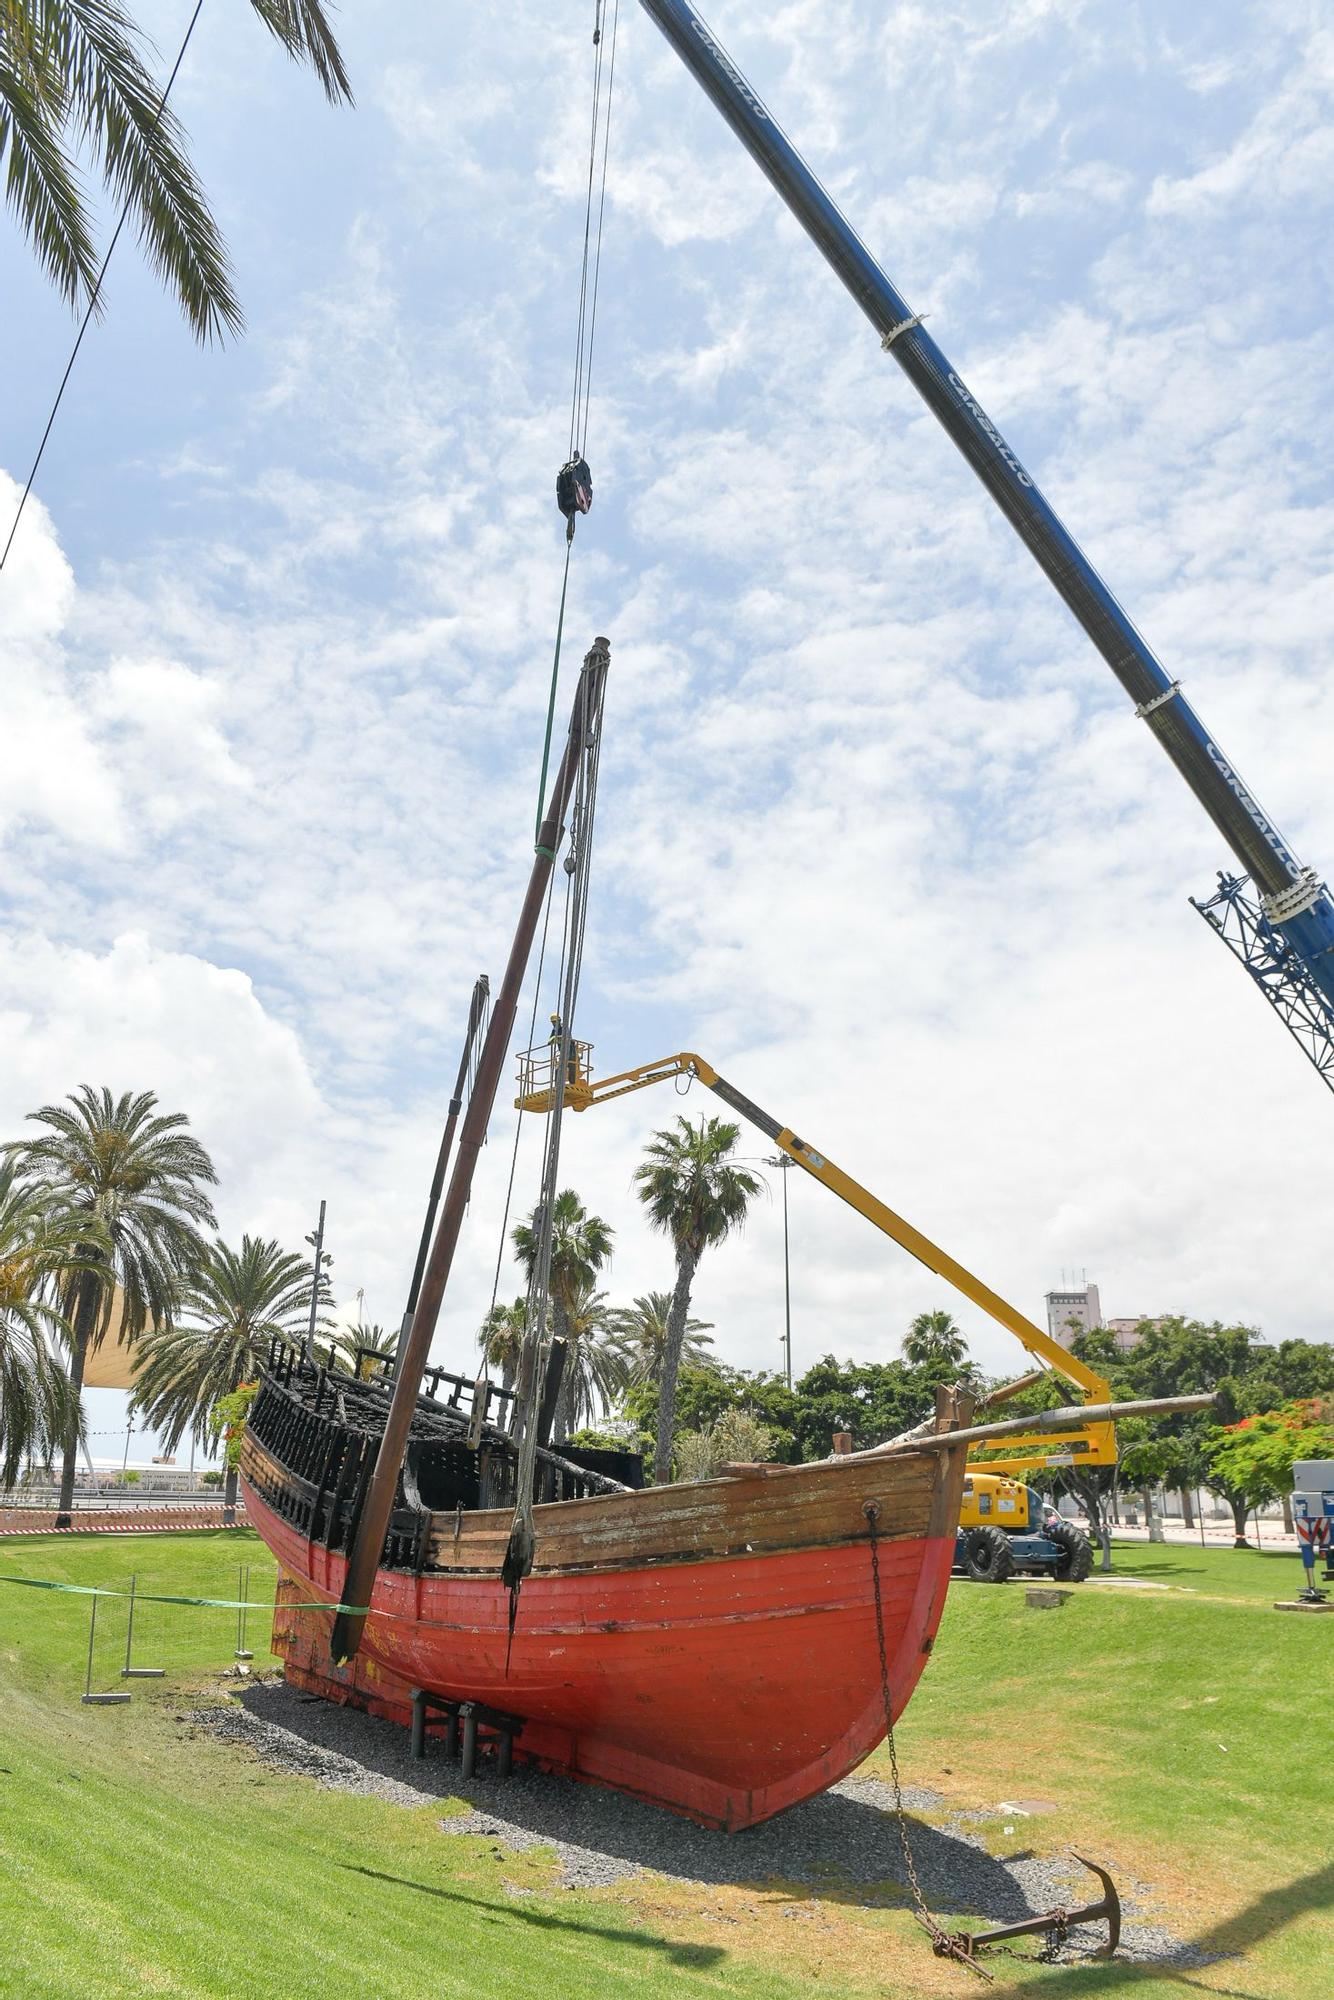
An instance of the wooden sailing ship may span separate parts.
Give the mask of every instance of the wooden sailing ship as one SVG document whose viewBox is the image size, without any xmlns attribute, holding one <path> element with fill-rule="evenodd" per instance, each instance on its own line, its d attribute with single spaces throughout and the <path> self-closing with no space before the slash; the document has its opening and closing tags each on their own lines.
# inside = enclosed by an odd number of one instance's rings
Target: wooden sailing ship
<svg viewBox="0 0 1334 2000">
<path fill-rule="evenodd" d="M 572 894 L 584 894 L 608 647 L 600 638 L 586 656 L 514 943 L 483 1042 L 438 1225 L 434 1213 L 461 1095 L 456 1088 L 394 1371 L 379 1381 L 323 1369 L 312 1350 L 274 1349 L 248 1422 L 241 1467 L 248 1513 L 288 1578 L 274 1642 L 296 1684 L 405 1719 L 414 1690 L 500 1718 L 518 1753 L 564 1773 L 620 1788 L 728 1830 L 747 1826 L 825 1788 L 863 1760 L 910 1697 L 931 1648 L 947 1589 L 966 1452 L 941 1441 L 890 1458 L 850 1454 L 806 1466 L 732 1466 L 719 1479 L 646 1488 L 637 1454 L 552 1448 L 549 1438 L 564 1356 L 560 1341 L 546 1338 L 540 1254 L 518 1386 L 513 1393 L 426 1367 L 431 1339 L 507 1049 L 532 941 L 570 810 Z M 553 1203 L 578 966 L 567 962 L 540 1214 Z"/>
<path fill-rule="evenodd" d="M 276 1352 L 249 1421 L 242 1462 L 248 1516 L 281 1563 L 288 1600 L 329 1599 L 330 1611 L 278 1609 L 273 1640 L 295 1685 L 408 1723 L 413 1689 L 520 1720 L 514 1750 L 548 1769 L 619 1789 L 730 1831 L 755 1823 L 831 1785 L 862 1761 L 887 1730 L 878 1651 L 883 1628 L 891 1713 L 901 1713 L 930 1654 L 948 1585 L 967 1445 L 878 1456 L 862 1452 L 798 1466 L 734 1466 L 717 1479 L 644 1488 L 635 1454 L 538 1447 L 535 1562 L 523 1585 L 512 1637 L 502 1565 L 511 1530 L 516 1457 L 498 1390 L 475 1450 L 468 1441 L 472 1384 L 436 1370 L 431 1395 L 419 1396 L 362 1645 L 348 1665 L 330 1662 L 331 1627 L 390 1392 Z M 881 1605 L 877 1620 L 868 1508 L 874 1506 Z"/>
<path fill-rule="evenodd" d="M 296 1685 L 421 1726 L 425 1702 L 493 1729 L 509 1755 L 630 1793 L 729 1831 L 749 1826 L 833 1784 L 869 1754 L 908 1702 L 933 1645 L 949 1581 L 968 1448 L 1024 1429 L 1026 1418 L 967 1429 L 968 1396 L 942 1390 L 934 1422 L 878 1449 L 795 1466 L 733 1465 L 715 1479 L 645 1488 L 638 1454 L 551 1446 L 565 1350 L 547 1331 L 550 1246 L 565 1088 L 579 1073 L 572 1028 L 579 969 L 575 951 L 562 969 L 562 1009 L 546 1060 L 551 1080 L 535 1268 L 516 1390 L 427 1367 L 430 1346 L 510 1040 L 534 936 L 570 816 L 566 936 L 582 940 L 608 646 L 599 638 L 586 657 L 519 921 L 464 1110 L 461 1092 L 485 998 L 479 982 L 395 1360 L 376 1378 L 321 1367 L 313 1348 L 274 1347 L 248 1422 L 240 1466 L 248 1513 L 284 1573 L 273 1643 Z M 1108 1423 L 1114 1405 L 1043 1413 L 1043 1430 Z M 829 1163 L 776 1125 L 777 1143 L 814 1172 Z M 922 1237 L 902 1237 L 933 1270 L 958 1269 Z M 436 1222 L 459 1113 L 457 1154 Z"/>
</svg>

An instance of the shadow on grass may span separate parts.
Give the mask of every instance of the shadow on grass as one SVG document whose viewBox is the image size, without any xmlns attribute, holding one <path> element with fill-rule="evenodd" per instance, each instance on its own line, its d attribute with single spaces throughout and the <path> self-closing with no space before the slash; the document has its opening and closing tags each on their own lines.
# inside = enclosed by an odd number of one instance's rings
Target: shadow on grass
<svg viewBox="0 0 1334 2000">
<path fill-rule="evenodd" d="M 1236 1959 L 1301 1916 L 1334 1909 L 1334 1865 L 1327 1865 L 1285 1886 L 1266 1892 L 1232 1917 L 1223 1920 L 1189 1942 L 1191 1948 L 1209 1960 Z M 1102 1995 L 1133 1988 L 1144 1981 L 1170 1981 L 1179 1987 L 1226 2000 L 1271 2000 L 1272 1987 L 1260 1992 L 1242 1985 L 1226 1985 L 1194 1979 L 1180 1966 L 1115 1960 L 1094 1965 L 1086 1961 L 1049 1976 L 1042 1982 L 1042 2000 L 1060 2000 L 1060 1995 Z"/>
<path fill-rule="evenodd" d="M 682 1944 L 643 1932 L 595 1924 L 523 1908 L 509 1901 L 502 1903 L 375 1870 L 358 1864 L 340 1863 L 341 1868 L 379 1882 L 399 1886 L 427 1896 L 480 1911 L 502 1923 L 521 1923 L 542 1931 L 575 1933 L 609 1943 L 662 1953 L 672 1965 L 685 1969 L 706 1969 L 719 1963 L 728 1955 L 721 1947 Z"/>
<path fill-rule="evenodd" d="M 1180 1573 L 1217 1574 L 1199 1561 L 1201 1555 L 1249 1556 L 1262 1562 L 1300 1566 L 1297 1548 L 1257 1547 L 1250 1542 L 1237 1549 L 1215 1545 L 1202 1552 L 1194 1545 L 1176 1544 L 1178 1560 L 1148 1559 L 1141 1553 L 1146 1544 L 1117 1545 L 1111 1575 L 1128 1574 L 1149 1578 Z"/>
<path fill-rule="evenodd" d="M 433 1740 L 427 1758 L 413 1761 L 405 1728 L 359 1711 L 300 1696 L 294 1688 L 274 1685 L 248 1687 L 239 1699 L 248 1714 L 355 1763 L 360 1770 L 407 1786 L 432 1798 L 463 1801 L 470 1809 L 469 1820 L 443 1822 L 447 1833 L 520 1836 L 520 1844 L 576 1848 L 621 1864 L 624 1875 L 643 1868 L 689 1883 L 761 1890 L 766 1884 L 797 1883 L 818 1901 L 872 1908 L 901 1907 L 906 1899 L 905 1869 L 886 1784 L 863 1774 L 791 1808 L 775 1818 L 733 1834 L 703 1827 L 653 1805 L 520 1764 L 505 1782 L 488 1773 L 468 1782 Z M 923 1892 L 932 1905 L 1004 1924 L 1033 1914 L 1023 1880 L 981 1845 L 913 1816 L 909 1833 Z M 1036 1887 L 1040 1905 L 1063 1894 L 1063 1872 Z"/>
</svg>

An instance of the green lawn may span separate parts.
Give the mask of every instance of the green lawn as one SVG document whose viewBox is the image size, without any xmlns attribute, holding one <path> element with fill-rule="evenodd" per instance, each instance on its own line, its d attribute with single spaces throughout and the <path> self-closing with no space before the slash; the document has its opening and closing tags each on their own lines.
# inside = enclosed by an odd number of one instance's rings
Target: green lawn
<svg viewBox="0 0 1334 2000">
<path fill-rule="evenodd" d="M 900 1754 L 915 1778 L 968 1801 L 1014 1801 L 1036 1796 L 1061 1806 L 1059 1816 L 1024 1821 L 996 1812 L 996 1851 L 1048 1838 L 1050 1831 L 1094 1858 L 1110 1855 L 1126 1873 L 1160 1888 L 1165 1922 L 1208 1947 L 1245 1950 L 1247 1969 L 1230 1983 L 1246 1995 L 1317 2000 L 1334 1991 L 1334 1894 L 1330 1695 L 1334 1682 L 1334 1619 L 1275 1612 L 1272 1603 L 1300 1588 L 1301 1565 L 1296 1555 L 1130 1543 L 1114 1547 L 1115 1575 L 1172 1586 L 1151 1592 L 1113 1584 L 1084 1586 L 1059 1610 L 1029 1610 L 1022 1587 L 952 1589 L 933 1661 L 900 1727 Z M 1117 1990 L 1094 1974 L 1080 1990 Z M 1000 1827 L 1017 1825 L 1008 1844 Z"/>
<path fill-rule="evenodd" d="M 174 1716 L 233 1655 L 234 1612 L 144 1605 L 137 1616 L 135 1659 L 172 1668 L 166 1683 L 140 1682 L 127 1709 L 80 1705 L 89 1600 L 0 1585 L 0 1994 L 20 2000 L 121 2000 L 147 1995 L 209 2000 L 321 2000 L 345 1990 L 363 2000 L 539 1992 L 545 2000 L 663 1992 L 794 2000 L 819 1984 L 832 1992 L 888 1997 L 975 1990 L 967 1975 L 937 1964 L 904 1911 L 865 1910 L 833 1893 L 805 1926 L 790 1922 L 792 1896 L 771 1885 L 688 1892 L 647 1882 L 584 1895 L 558 1889 L 548 1857 L 507 1855 L 486 1839 L 442 1838 L 437 1807 L 403 1809 L 273 1772 L 208 1737 L 187 1737 Z M 995 1853 L 1076 1846 L 1158 1889 L 1163 1919 L 1182 1934 L 1240 1954 L 1202 1972 L 1146 1973 L 1128 1964 L 1025 1970 L 997 1960 L 997 1994 L 1182 2000 L 1199 1991 L 1263 2000 L 1322 2000 L 1334 1939 L 1319 1932 L 1317 1871 L 1331 1847 L 1327 1689 L 1334 1622 L 1269 1611 L 1270 1598 L 1289 1593 L 1295 1558 L 1135 1545 L 1117 1549 L 1118 1571 L 1172 1584 L 1168 1592 L 1088 1587 L 1057 1612 L 1027 1611 L 1022 1587 L 953 1589 L 932 1662 L 899 1733 L 905 1778 L 989 1815 L 979 1823 Z M 245 1561 L 256 1601 L 269 1597 L 274 1567 L 254 1536 L 241 1531 L 172 1536 L 0 1539 L 0 1573 L 119 1585 L 137 1570 L 142 1588 L 230 1598 Z M 126 1620 L 122 1601 L 100 1600 L 96 1688 L 119 1687 Z M 256 1669 L 266 1665 L 264 1613 L 250 1619 Z M 998 1808 L 1024 1799 L 1056 1809 L 1024 1820 Z"/>
<path fill-rule="evenodd" d="M 1297 1553 L 1274 1549 L 1240 1549 L 1216 1546 L 1201 1548 L 1197 1542 L 1152 1544 L 1136 1541 L 1114 1543 L 1114 1573 L 1120 1577 L 1131 1577 L 1192 1592 L 1232 1597 L 1253 1597 L 1270 1606 L 1275 1600 L 1294 1598 L 1305 1583 L 1305 1573 Z"/>
</svg>

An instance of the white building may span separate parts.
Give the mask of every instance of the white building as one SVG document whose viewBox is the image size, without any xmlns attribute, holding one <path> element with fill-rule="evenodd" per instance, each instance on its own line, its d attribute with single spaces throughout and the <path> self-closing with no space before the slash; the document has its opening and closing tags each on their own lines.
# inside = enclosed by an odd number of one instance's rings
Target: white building
<svg viewBox="0 0 1334 2000">
<path fill-rule="evenodd" d="M 1046 1295 L 1048 1330 L 1051 1337 L 1068 1347 L 1077 1334 L 1100 1328 L 1103 1324 L 1098 1285 L 1086 1283 L 1082 1287 L 1053 1290 Z"/>
</svg>

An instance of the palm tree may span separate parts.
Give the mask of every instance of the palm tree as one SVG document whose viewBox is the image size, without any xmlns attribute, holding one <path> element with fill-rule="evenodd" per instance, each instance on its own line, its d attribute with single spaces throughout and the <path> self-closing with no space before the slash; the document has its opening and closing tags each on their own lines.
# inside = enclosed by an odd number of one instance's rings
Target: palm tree
<svg viewBox="0 0 1334 2000">
<path fill-rule="evenodd" d="M 626 1390 L 659 1386 L 667 1344 L 672 1294 L 655 1291 L 635 1298 L 631 1307 L 617 1309 L 609 1316 L 610 1328 L 626 1359 Z M 713 1366 L 713 1357 L 704 1351 L 713 1345 L 708 1335 L 713 1324 L 687 1318 L 679 1365 L 699 1368 Z"/>
<path fill-rule="evenodd" d="M 133 1343 L 148 1324 L 170 1325 L 181 1286 L 205 1254 L 200 1229 L 214 1225 L 213 1210 L 204 1186 L 217 1180 L 206 1150 L 182 1129 L 189 1123 L 184 1114 L 159 1114 L 154 1093 L 113 1095 L 82 1084 L 64 1104 L 44 1106 L 28 1119 L 49 1129 L 41 1137 L 12 1143 L 4 1150 L 14 1158 L 20 1177 L 39 1195 L 82 1221 L 78 1264 L 64 1284 L 60 1306 L 71 1329 L 71 1385 L 76 1404 L 81 1394 L 87 1352 L 99 1346 L 108 1331 L 117 1284 L 122 1292 L 122 1333 Z M 79 1433 L 75 1416 L 66 1427 L 57 1526 L 69 1526 Z"/>
<path fill-rule="evenodd" d="M 239 1253 L 219 1239 L 208 1249 L 180 1295 L 180 1322 L 146 1333 L 140 1342 L 141 1362 L 130 1409 L 161 1432 L 166 1449 L 172 1452 L 188 1429 L 198 1445 L 208 1442 L 213 1434 L 212 1416 L 220 1400 L 256 1378 L 273 1339 L 298 1347 L 309 1326 L 313 1263 L 281 1248 L 277 1242 L 243 1235 Z M 237 1471 L 227 1468 L 225 1504 L 229 1516 L 236 1502 Z"/>
<path fill-rule="evenodd" d="M 353 1327 L 342 1327 L 334 1333 L 330 1347 L 335 1367 L 344 1368 L 351 1374 L 369 1357 L 373 1359 L 393 1358 L 397 1350 L 397 1335 L 387 1330 L 379 1322 Z"/>
<path fill-rule="evenodd" d="M 479 1331 L 478 1342 L 484 1353 L 488 1369 L 498 1369 L 501 1374 L 501 1386 L 506 1392 L 511 1389 L 517 1376 L 526 1325 L 526 1300 L 518 1296 L 510 1306 L 495 1304 L 490 1308 Z"/>
<path fill-rule="evenodd" d="M 198 339 L 205 340 L 243 326 L 223 243 L 190 160 L 184 130 L 171 111 L 161 107 L 161 87 L 148 65 L 154 51 L 120 0 L 0 0 L 0 161 L 7 160 L 7 197 L 43 269 L 73 306 L 94 296 L 99 262 L 75 154 L 85 152 L 102 173 L 117 209 L 126 206 L 150 261 L 175 293 Z M 250 0 L 253 12 L 294 60 L 310 64 L 330 101 L 351 101 L 350 85 L 322 0 Z"/>
<path fill-rule="evenodd" d="M 52 1340 L 67 1346 L 72 1336 L 69 1325 L 51 1295 L 84 1265 L 80 1244 L 87 1232 L 86 1219 L 69 1214 L 20 1181 L 12 1161 L 0 1161 L 0 1487 L 15 1482 L 24 1456 L 46 1459 L 73 1428 L 76 1444 L 83 1440 L 79 1398 L 52 1348 Z"/>
<path fill-rule="evenodd" d="M 913 1320 L 903 1343 L 903 1358 L 909 1365 L 944 1373 L 961 1367 L 966 1363 L 968 1351 L 966 1338 L 949 1312 L 943 1309 L 919 1313 Z"/>
<path fill-rule="evenodd" d="M 614 1229 L 601 1218 L 588 1213 L 575 1190 L 567 1188 L 558 1194 L 553 1208 L 550 1292 L 553 1334 L 567 1344 L 566 1377 L 557 1409 L 555 1435 L 566 1436 L 570 1407 L 571 1386 L 576 1369 L 572 1316 L 576 1300 L 593 1285 L 596 1276 L 611 1255 Z M 518 1224 L 511 1234 L 519 1261 L 531 1286 L 539 1248 L 540 1218 L 536 1209 L 528 1222 Z"/>
<path fill-rule="evenodd" d="M 721 1243 L 734 1230 L 743 1227 L 750 1202 L 762 1189 L 762 1179 L 730 1162 L 739 1134 L 739 1126 L 712 1116 L 701 1117 L 697 1125 L 678 1115 L 673 1128 L 659 1130 L 646 1149 L 645 1161 L 634 1171 L 639 1197 L 647 1206 L 652 1224 L 672 1238 L 677 1267 L 661 1367 L 654 1477 L 661 1484 L 670 1476 L 677 1382 L 686 1335 L 691 1289 L 703 1250 Z"/>
<path fill-rule="evenodd" d="M 605 1292 L 595 1291 L 590 1281 L 579 1284 L 569 1302 L 566 1319 L 567 1353 L 553 1428 L 554 1439 L 559 1443 L 614 1404 L 624 1392 L 627 1374 L 625 1356 L 612 1330 Z"/>
</svg>

